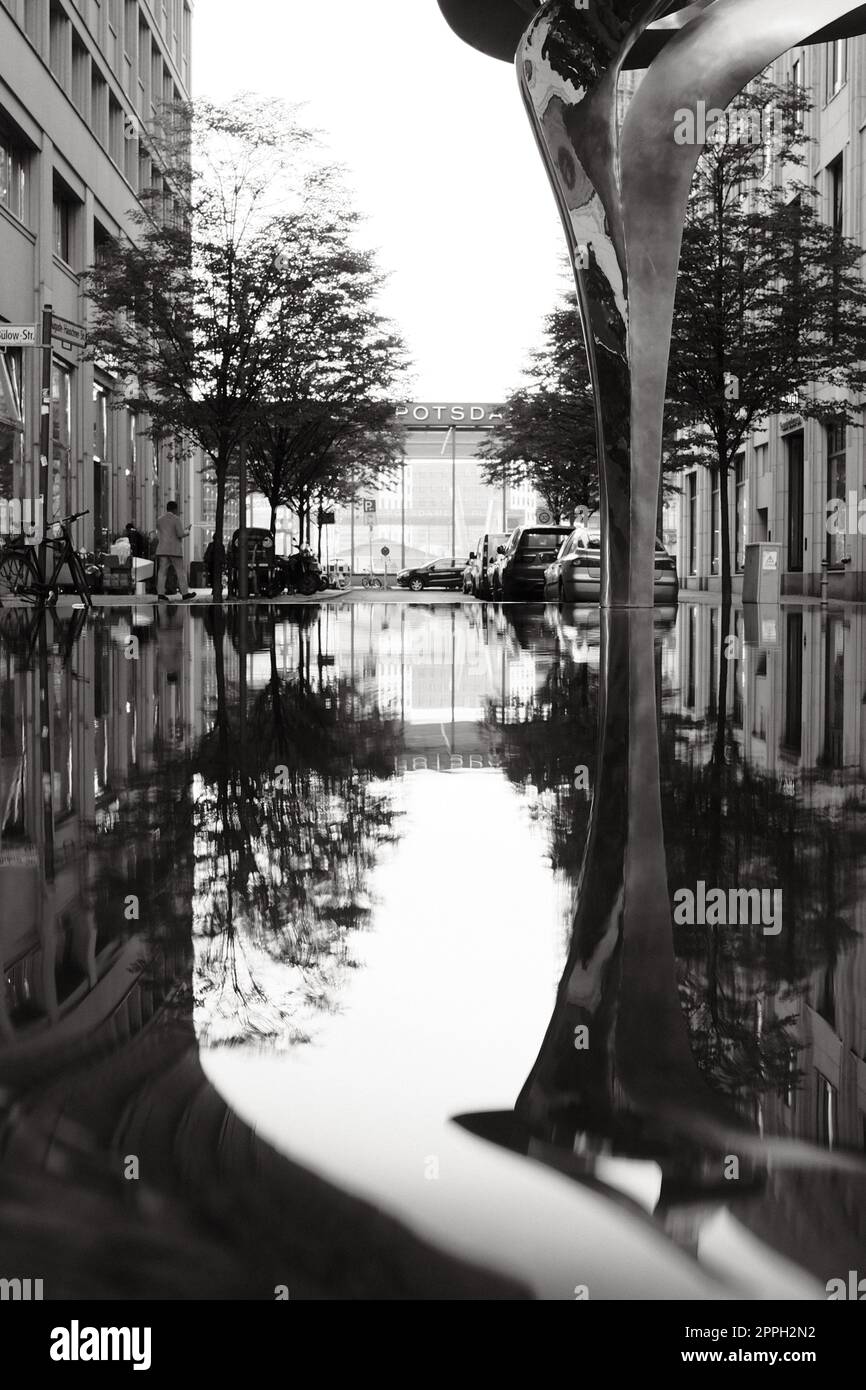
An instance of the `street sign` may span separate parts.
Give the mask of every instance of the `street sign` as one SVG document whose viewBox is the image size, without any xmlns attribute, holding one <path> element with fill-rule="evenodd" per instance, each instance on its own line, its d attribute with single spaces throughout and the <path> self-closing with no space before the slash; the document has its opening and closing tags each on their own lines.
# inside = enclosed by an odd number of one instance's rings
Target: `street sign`
<svg viewBox="0 0 866 1390">
<path fill-rule="evenodd" d="M 84 347 L 86 342 L 86 330 L 82 326 L 57 315 L 52 315 L 52 338 L 75 347 Z"/>
<path fill-rule="evenodd" d="M 553 523 L 553 517 L 551 512 L 547 510 L 542 509 L 537 511 L 536 516 L 536 522 L 540 525 L 549 525 Z"/>
<path fill-rule="evenodd" d="M 383 557 L 388 557 L 390 554 L 390 548 L 387 546 L 383 546 L 380 552 Z"/>
<path fill-rule="evenodd" d="M 34 347 L 37 342 L 37 332 L 36 325 L 16 325 L 0 324 L 0 347 L 4 348 L 11 347 Z"/>
<path fill-rule="evenodd" d="M 363 510 L 365 514 L 370 513 L 376 513 L 376 504 L 375 499 L 364 499 L 363 504 Z"/>
<path fill-rule="evenodd" d="M 335 525 L 335 511 L 322 511 L 320 510 L 318 514 L 318 525 L 323 527 Z"/>
</svg>

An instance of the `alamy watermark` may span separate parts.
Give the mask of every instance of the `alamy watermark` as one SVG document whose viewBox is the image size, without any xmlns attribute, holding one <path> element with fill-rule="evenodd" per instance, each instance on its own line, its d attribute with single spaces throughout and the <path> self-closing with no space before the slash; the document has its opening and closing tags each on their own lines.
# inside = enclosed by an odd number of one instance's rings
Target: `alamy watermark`
<svg viewBox="0 0 866 1390">
<path fill-rule="evenodd" d="M 42 498 L 14 498 L 10 499 L 0 498 L 0 537 L 23 537 L 26 544 L 37 545 L 41 543 L 43 536 L 44 503 Z"/>
<path fill-rule="evenodd" d="M 27 1278 L 0 1278 L 0 1301 L 43 1301 L 43 1280 Z"/>
<path fill-rule="evenodd" d="M 769 151 L 782 148 L 790 139 L 791 119 L 772 106 L 726 111 L 720 108 L 710 107 L 701 99 L 692 107 L 679 108 L 674 115 L 674 139 L 676 144 L 718 147 L 737 146 L 748 148 L 762 148 Z"/>
<path fill-rule="evenodd" d="M 761 925 L 765 936 L 776 936 L 781 932 L 783 895 L 781 889 L 707 888 L 705 881 L 699 879 L 694 890 L 687 888 L 678 889 L 674 894 L 674 923 L 678 925 L 701 926 L 740 926 Z"/>
<path fill-rule="evenodd" d="M 152 1332 L 149 1327 L 109 1327 L 81 1326 L 78 1320 L 72 1320 L 69 1327 L 58 1326 L 51 1330 L 50 1358 L 54 1361 L 117 1361 L 132 1362 L 134 1371 L 145 1371 L 150 1369 Z"/>
</svg>

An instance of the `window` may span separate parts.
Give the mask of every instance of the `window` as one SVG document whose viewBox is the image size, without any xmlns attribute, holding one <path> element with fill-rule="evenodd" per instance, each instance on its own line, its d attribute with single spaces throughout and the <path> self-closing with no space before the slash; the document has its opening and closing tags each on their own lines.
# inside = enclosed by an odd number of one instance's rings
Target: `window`
<svg viewBox="0 0 866 1390">
<path fill-rule="evenodd" d="M 688 606 L 686 653 L 685 707 L 689 709 L 694 709 L 696 696 L 696 664 L 697 642 L 697 622 L 696 607 L 693 603 Z M 691 474 L 689 478 L 694 478 L 695 474 Z"/>
<path fill-rule="evenodd" d="M 182 72 L 185 85 L 189 88 L 190 74 L 191 34 L 192 16 L 189 4 L 184 4 L 183 13 L 182 54 Z"/>
<path fill-rule="evenodd" d="M 54 253 L 68 265 L 72 265 L 75 258 L 75 233 L 76 210 L 75 204 L 60 185 L 55 182 L 53 206 L 53 223 Z"/>
<path fill-rule="evenodd" d="M 93 384 L 93 523 L 94 547 L 97 552 L 108 548 L 111 528 L 109 442 L 108 390 L 98 382 Z"/>
<path fill-rule="evenodd" d="M 108 108 L 108 85 L 94 67 L 92 71 L 91 84 L 91 128 L 95 136 L 102 144 L 106 144 L 107 134 Z"/>
<path fill-rule="evenodd" d="M 128 485 L 127 490 L 127 516 L 135 525 L 137 521 L 138 463 L 138 453 L 139 415 L 134 411 L 127 408 L 127 419 L 128 439 L 126 476 Z"/>
<path fill-rule="evenodd" d="M 72 434 L 72 372 L 61 363 L 55 362 L 52 368 L 52 468 L 49 504 L 50 519 L 62 517 L 69 513 L 69 479 L 71 464 Z"/>
<path fill-rule="evenodd" d="M 792 68 L 791 83 L 792 93 L 795 98 L 802 100 L 803 96 L 803 67 L 801 58 L 797 58 L 793 61 Z M 796 116 L 797 130 L 803 131 L 805 124 L 805 114 L 803 110 L 798 110 Z"/>
<path fill-rule="evenodd" d="M 843 39 L 827 44 L 827 97 L 828 101 L 840 91 L 847 79 L 847 41 Z"/>
<path fill-rule="evenodd" d="M 827 434 L 828 463 L 827 468 L 827 502 L 841 500 L 844 515 L 846 499 L 846 427 L 843 423 L 828 427 Z M 826 537 L 826 561 L 829 566 L 839 566 L 848 549 L 848 538 L 844 534 L 839 534 L 828 530 Z"/>
<path fill-rule="evenodd" d="M 52 0 L 49 13 L 49 61 L 52 72 L 65 87 L 69 81 L 69 45 L 71 38 L 71 25 L 65 12 L 57 0 Z"/>
<path fill-rule="evenodd" d="M 817 1137 L 820 1145 L 831 1150 L 836 1146 L 836 1088 L 820 1072 L 816 1072 L 817 1089 Z"/>
<path fill-rule="evenodd" d="M 96 266 L 104 265 L 107 254 L 111 247 L 113 240 L 109 232 L 94 218 L 94 261 Z"/>
<path fill-rule="evenodd" d="M 16 142 L 13 137 L 0 127 L 0 203 L 22 222 L 27 222 L 28 174 L 29 158 L 23 147 Z"/>
<path fill-rule="evenodd" d="M 22 352 L 13 348 L 0 357 L 0 521 L 4 532 L 19 529 L 18 509 L 24 497 L 24 445 L 25 423 L 23 412 L 22 377 Z M 15 508 L 9 508 L 13 500 L 17 504 Z M 25 521 L 33 518 L 25 517 Z"/>
<path fill-rule="evenodd" d="M 845 664 L 845 619 L 837 616 L 827 618 L 825 641 L 825 719 L 823 760 L 826 767 L 840 770 L 844 764 L 844 686 Z"/>
<path fill-rule="evenodd" d="M 86 105 L 89 88 L 89 76 L 90 62 L 87 50 L 77 37 L 73 35 L 72 44 L 72 74 L 71 93 L 73 102 L 82 113 L 86 115 Z"/>
<path fill-rule="evenodd" d="M 109 136 L 108 145 L 110 157 L 119 168 L 124 168 L 124 114 L 120 105 L 113 96 L 109 95 Z"/>
<path fill-rule="evenodd" d="M 787 567 L 789 572 L 802 572 L 804 557 L 804 451 L 803 434 L 799 432 L 788 437 L 785 442 L 788 468 L 788 524 L 787 547 L 788 560 Z"/>
<path fill-rule="evenodd" d="M 721 514 L 720 491 L 720 473 L 718 467 L 712 471 L 712 504 L 711 555 L 711 574 L 716 575 L 720 574 L 721 566 Z"/>
<path fill-rule="evenodd" d="M 39 21 L 39 0 L 24 0 L 24 28 L 27 35 L 34 43 L 38 44 L 39 34 L 38 35 Z"/>
<path fill-rule="evenodd" d="M 837 235 L 842 235 L 844 220 L 844 163 L 843 156 L 839 155 L 828 168 L 830 183 L 831 215 L 831 221 L 833 228 Z"/>
<path fill-rule="evenodd" d="M 745 564 L 745 553 L 748 536 L 748 485 L 746 473 L 745 456 L 741 454 L 737 456 L 735 468 L 735 515 L 736 521 L 735 566 L 736 572 L 742 572 Z"/>
<path fill-rule="evenodd" d="M 769 467 L 769 452 L 767 443 L 755 447 L 755 471 L 757 477 L 762 477 L 766 475 Z"/>
<path fill-rule="evenodd" d="M 698 521 L 697 498 L 697 475 L 693 472 L 688 475 L 687 487 L 688 509 L 688 574 L 694 576 L 697 572 L 697 539 Z"/>
</svg>

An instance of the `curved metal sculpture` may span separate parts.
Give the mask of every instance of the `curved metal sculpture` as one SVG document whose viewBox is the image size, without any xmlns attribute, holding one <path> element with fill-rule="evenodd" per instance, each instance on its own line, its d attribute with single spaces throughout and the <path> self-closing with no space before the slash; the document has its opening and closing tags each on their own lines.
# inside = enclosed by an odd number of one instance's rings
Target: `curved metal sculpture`
<svg viewBox="0 0 866 1390">
<path fill-rule="evenodd" d="M 603 557 L 601 602 L 604 607 L 652 607 L 654 554 L 660 480 L 664 401 L 678 266 L 689 188 L 703 146 L 675 143 L 676 112 L 704 104 L 721 109 L 773 60 L 795 44 L 824 42 L 866 31 L 866 7 L 842 0 L 738 0 L 696 0 L 687 6 L 656 0 L 438 0 L 449 25 L 471 45 L 495 57 L 515 60 L 523 98 L 555 193 L 573 266 L 596 407 Z M 624 113 L 618 80 L 626 66 L 648 68 Z M 824 26 L 814 32 L 816 10 Z"/>
</svg>

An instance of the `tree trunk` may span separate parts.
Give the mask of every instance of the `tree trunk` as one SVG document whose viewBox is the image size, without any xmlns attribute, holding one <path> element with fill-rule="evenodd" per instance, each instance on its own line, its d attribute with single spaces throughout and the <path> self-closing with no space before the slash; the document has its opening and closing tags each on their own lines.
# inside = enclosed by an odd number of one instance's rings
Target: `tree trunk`
<svg viewBox="0 0 866 1390">
<path fill-rule="evenodd" d="M 270 512 L 270 524 L 269 528 L 272 539 L 275 541 L 276 531 L 276 515 L 278 503 L 273 498 L 269 498 Z"/>
<path fill-rule="evenodd" d="M 213 550 L 214 560 L 212 568 L 212 597 L 215 604 L 222 601 L 222 575 L 223 567 L 219 558 L 225 554 L 224 539 L 224 525 L 226 486 L 226 479 L 228 460 L 221 453 L 216 461 L 217 498 L 213 541 L 214 545 Z"/>
<path fill-rule="evenodd" d="M 732 597 L 731 541 L 730 530 L 728 476 L 728 469 L 726 461 L 720 451 L 719 468 L 720 530 L 721 552 L 721 593 L 723 607 L 730 606 Z"/>
</svg>

